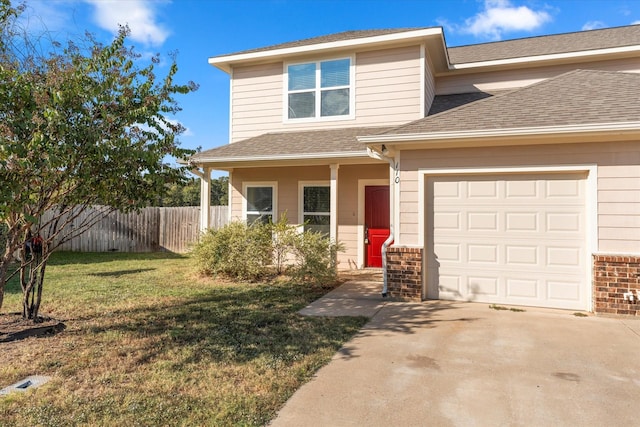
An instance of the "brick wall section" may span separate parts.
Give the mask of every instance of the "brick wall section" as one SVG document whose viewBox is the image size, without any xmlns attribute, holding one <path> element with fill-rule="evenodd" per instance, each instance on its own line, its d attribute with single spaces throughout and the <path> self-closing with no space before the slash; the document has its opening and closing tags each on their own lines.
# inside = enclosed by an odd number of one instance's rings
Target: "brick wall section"
<svg viewBox="0 0 640 427">
<path fill-rule="evenodd" d="M 610 314 L 640 316 L 640 303 L 637 299 L 640 288 L 640 257 L 632 256 L 604 255 L 593 255 L 594 275 L 593 281 L 595 312 L 602 314 Z M 630 291 L 634 293 L 634 302 L 624 301 L 623 294 Z"/>
<path fill-rule="evenodd" d="M 388 294 L 390 297 L 404 299 L 421 301 L 422 297 L 422 270 L 423 248 L 416 248 L 389 247 L 387 250 L 387 284 Z"/>
</svg>

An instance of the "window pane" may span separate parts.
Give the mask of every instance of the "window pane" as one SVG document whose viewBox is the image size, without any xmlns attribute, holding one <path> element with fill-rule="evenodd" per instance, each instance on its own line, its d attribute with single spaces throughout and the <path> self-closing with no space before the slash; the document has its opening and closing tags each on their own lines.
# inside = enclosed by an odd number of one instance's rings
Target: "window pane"
<svg viewBox="0 0 640 427">
<path fill-rule="evenodd" d="M 269 223 L 273 215 L 269 214 L 247 214 L 247 222 L 248 224 L 252 224 L 257 221 L 257 222 L 261 222 L 265 224 Z"/>
<path fill-rule="evenodd" d="M 344 86 L 349 85 L 350 75 L 349 69 L 350 61 L 349 59 L 343 59 L 339 60 L 321 62 L 321 87 L 327 87 Z"/>
<path fill-rule="evenodd" d="M 321 116 L 328 116 L 349 115 L 349 89 L 339 89 L 337 90 L 330 90 L 322 91 L 321 96 Z"/>
<path fill-rule="evenodd" d="M 270 187 L 247 187 L 247 211 L 271 212 L 273 209 L 273 189 Z"/>
<path fill-rule="evenodd" d="M 303 212 L 330 212 L 330 188 L 326 186 L 306 186 L 304 190 L 303 200 L 304 204 Z"/>
<path fill-rule="evenodd" d="M 315 78 L 316 64 L 313 63 L 306 64 L 292 65 L 288 67 L 288 90 L 290 91 L 294 90 L 315 89 Z"/>
<path fill-rule="evenodd" d="M 289 94 L 289 105 L 288 118 L 298 118 L 315 117 L 315 93 L 311 92 L 301 93 Z"/>
<path fill-rule="evenodd" d="M 327 215 L 305 215 L 304 218 L 305 223 L 304 228 L 305 231 L 310 230 L 314 231 L 319 232 L 328 236 L 330 233 L 330 217 Z"/>
</svg>

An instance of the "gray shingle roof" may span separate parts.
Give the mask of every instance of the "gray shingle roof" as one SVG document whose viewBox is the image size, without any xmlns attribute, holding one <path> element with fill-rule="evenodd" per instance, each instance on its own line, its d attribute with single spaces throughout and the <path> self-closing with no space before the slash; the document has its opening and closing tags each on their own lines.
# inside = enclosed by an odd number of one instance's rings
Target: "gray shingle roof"
<svg viewBox="0 0 640 427">
<path fill-rule="evenodd" d="M 565 126 L 587 124 L 635 122 L 640 120 L 640 74 L 602 71 L 575 70 L 524 88 L 493 97 L 487 98 L 383 132 L 385 134 L 405 134 L 439 132 L 450 132 L 531 127 Z"/>
<path fill-rule="evenodd" d="M 633 25 L 629 26 L 594 30 L 554 35 L 550 35 L 489 43 L 448 48 L 449 59 L 451 64 L 458 64 L 552 54 L 565 53 L 625 46 L 640 45 L 640 25 Z"/>
<path fill-rule="evenodd" d="M 640 24 L 631 26 L 619 27 L 552 35 L 548 35 L 495 42 L 454 47 L 447 48 L 450 64 L 458 64 L 553 54 L 566 53 L 607 48 L 640 45 Z M 348 31 L 315 37 L 216 56 L 221 57 L 231 55 L 246 54 L 325 43 L 350 40 L 425 29 L 434 27 L 419 27 L 415 28 L 406 28 Z"/>
<path fill-rule="evenodd" d="M 431 107 L 427 115 L 430 116 L 459 107 L 466 104 L 490 97 L 495 95 L 495 93 L 481 92 L 474 92 L 458 94 L 442 95 L 436 95 L 433 100 Z"/>
<path fill-rule="evenodd" d="M 346 155 L 362 154 L 366 158 L 366 148 L 364 144 L 357 141 L 357 136 L 375 134 L 389 129 L 389 127 L 382 128 L 378 127 L 360 127 L 352 128 L 295 132 L 268 133 L 212 149 L 196 153 L 191 159 L 196 162 L 200 160 L 225 159 L 244 159 L 248 160 L 256 158 L 302 155 L 320 158 L 329 153 L 340 153 Z"/>
<path fill-rule="evenodd" d="M 230 55 L 235 55 L 252 53 L 305 46 L 311 46 L 311 45 L 364 38 L 404 32 L 424 29 L 429 27 L 422 27 L 420 28 L 401 28 L 389 29 L 367 30 L 355 30 L 320 36 L 284 43 L 268 46 L 231 53 Z M 226 55 L 216 55 L 219 56 L 228 56 Z"/>
</svg>

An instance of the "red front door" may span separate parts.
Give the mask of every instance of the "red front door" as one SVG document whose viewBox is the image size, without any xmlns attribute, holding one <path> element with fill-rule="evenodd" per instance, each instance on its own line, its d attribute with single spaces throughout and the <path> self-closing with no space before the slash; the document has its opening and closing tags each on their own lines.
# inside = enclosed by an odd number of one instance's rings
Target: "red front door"
<svg viewBox="0 0 640 427">
<path fill-rule="evenodd" d="M 390 233 L 389 202 L 389 186 L 365 186 L 365 242 L 366 256 L 365 265 L 368 267 L 382 267 L 382 246 L 384 242 L 388 237 Z"/>
</svg>

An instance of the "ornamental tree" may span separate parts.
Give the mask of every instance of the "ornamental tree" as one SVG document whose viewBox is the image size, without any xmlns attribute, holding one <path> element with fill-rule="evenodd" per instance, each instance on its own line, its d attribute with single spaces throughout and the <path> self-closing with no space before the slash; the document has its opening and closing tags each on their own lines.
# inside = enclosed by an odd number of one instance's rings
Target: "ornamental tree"
<svg viewBox="0 0 640 427">
<path fill-rule="evenodd" d="M 192 152 L 180 148 L 177 137 L 185 128 L 168 117 L 180 110 L 174 96 L 198 89 L 194 83 L 174 84 L 177 67 L 174 54 L 163 78 L 156 76 L 160 56 L 143 61 L 127 43 L 128 29 L 123 26 L 111 44 L 103 45 L 87 34 L 80 44 L 70 41 L 64 46 L 51 41 L 44 54 L 41 41 L 18 27 L 16 21 L 21 9 L 12 7 L 9 0 L 0 0 L 0 235 L 0 309 L 2 304 L 6 282 L 15 274 L 19 274 L 23 295 L 23 317 L 37 320 L 47 260 L 57 246 L 82 233 L 113 210 L 135 211 L 159 199 L 167 184 L 183 182 L 186 171 L 162 163 L 166 157 L 184 158 Z M 17 258 L 19 262 L 17 269 L 10 268 Z"/>
</svg>

